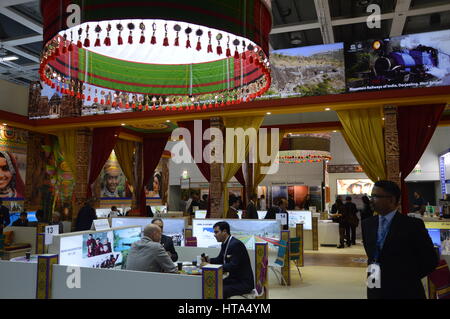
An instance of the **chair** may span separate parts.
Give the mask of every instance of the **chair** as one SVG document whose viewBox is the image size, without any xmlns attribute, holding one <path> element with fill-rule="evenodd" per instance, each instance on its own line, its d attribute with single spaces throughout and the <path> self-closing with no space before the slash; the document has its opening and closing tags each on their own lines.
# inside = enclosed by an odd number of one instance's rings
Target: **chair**
<svg viewBox="0 0 450 319">
<path fill-rule="evenodd" d="M 290 249 L 290 261 L 293 261 L 298 271 L 300 278 L 301 280 L 302 278 L 302 276 L 299 267 L 301 254 L 300 247 L 300 240 L 302 240 L 298 237 L 295 237 L 290 239 L 289 247 Z"/>
<path fill-rule="evenodd" d="M 275 262 L 271 263 L 268 264 L 269 269 L 271 269 L 274 273 L 277 278 L 278 281 L 280 281 L 278 277 L 278 273 L 280 275 L 282 283 L 287 284 L 282 274 L 282 269 L 284 266 L 284 258 L 286 253 L 287 243 L 285 240 L 280 240 L 278 244 L 278 253 Z"/>
<path fill-rule="evenodd" d="M 233 296 L 232 296 L 227 299 L 255 299 L 264 295 L 264 280 L 266 276 L 268 264 L 268 260 L 266 256 L 264 259 L 263 257 L 259 278 L 257 279 L 255 287 L 250 293 L 241 295 Z"/>
<path fill-rule="evenodd" d="M 197 247 L 197 238 L 195 237 L 189 237 L 185 239 L 185 246 L 190 247 Z"/>
</svg>

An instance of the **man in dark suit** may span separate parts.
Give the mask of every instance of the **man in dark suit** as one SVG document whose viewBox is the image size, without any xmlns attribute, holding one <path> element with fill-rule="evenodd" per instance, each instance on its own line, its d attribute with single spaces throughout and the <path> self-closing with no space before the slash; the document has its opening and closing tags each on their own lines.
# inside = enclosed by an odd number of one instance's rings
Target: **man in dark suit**
<svg viewBox="0 0 450 319">
<path fill-rule="evenodd" d="M 250 196 L 250 200 L 248 204 L 246 209 L 246 213 L 245 218 L 250 219 L 258 219 L 257 208 L 256 206 L 257 196 L 256 194 L 253 194 Z"/>
<path fill-rule="evenodd" d="M 174 247 L 173 241 L 171 237 L 170 237 L 163 234 L 161 236 L 161 243 L 164 248 L 173 262 L 176 262 L 178 259 L 178 255 Z M 158 218 L 156 218 L 152 220 L 152 224 L 158 225 L 161 229 L 161 234 L 163 231 L 163 223 L 162 219 Z"/>
<path fill-rule="evenodd" d="M 5 206 L 3 206 L 3 203 L 1 199 L 0 200 L 0 234 L 4 233 L 3 232 L 3 228 L 9 225 L 10 223 L 10 214 L 9 209 Z"/>
<path fill-rule="evenodd" d="M 223 295 L 224 299 L 234 296 L 250 293 L 254 288 L 254 278 L 249 256 L 245 245 L 239 240 L 230 235 L 230 227 L 228 223 L 222 221 L 216 223 L 213 227 L 215 236 L 217 241 L 222 243 L 220 252 L 218 256 L 209 260 L 207 257 L 202 257 L 202 262 L 208 262 L 212 264 L 222 264 L 224 272 L 229 273 L 229 276 L 223 280 Z"/>
<path fill-rule="evenodd" d="M 238 211 L 237 207 L 239 206 L 239 202 L 238 198 L 234 197 L 231 197 L 229 203 L 229 207 L 226 218 L 229 219 L 239 219 Z"/>
<path fill-rule="evenodd" d="M 77 217 L 76 223 L 76 227 L 75 231 L 81 231 L 90 230 L 92 225 L 93 221 L 97 219 L 96 212 L 94 208 L 92 208 L 93 202 L 92 198 L 91 200 L 90 198 L 80 210 Z"/>
<path fill-rule="evenodd" d="M 367 299 L 426 299 L 421 279 L 431 273 L 437 265 L 438 259 L 431 240 L 422 220 L 401 215 L 397 210 L 401 195 L 401 191 L 396 183 L 389 181 L 376 181 L 372 191 L 372 198 L 374 209 L 379 215 L 367 218 L 362 223 L 363 241 L 370 267 L 374 267 L 380 275 L 376 281 L 379 285 L 368 283 Z M 370 275 L 369 280 L 374 276 Z"/>
<path fill-rule="evenodd" d="M 348 240 L 347 244 L 350 248 L 351 245 L 356 245 L 356 229 L 359 223 L 359 218 L 358 220 L 357 213 L 358 211 L 356 206 L 352 201 L 352 197 L 348 196 L 346 198 L 346 203 L 344 204 L 343 211 L 343 217 L 347 225 L 347 230 L 350 233 L 346 235 Z"/>
</svg>

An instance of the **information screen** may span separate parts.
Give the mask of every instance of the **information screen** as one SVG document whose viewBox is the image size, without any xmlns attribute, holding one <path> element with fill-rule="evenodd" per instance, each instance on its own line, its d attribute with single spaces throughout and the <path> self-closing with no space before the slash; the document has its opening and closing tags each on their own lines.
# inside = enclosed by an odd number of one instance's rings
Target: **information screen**
<svg viewBox="0 0 450 319">
<path fill-rule="evenodd" d="M 247 249 L 254 249 L 254 244 L 257 242 L 268 242 L 270 247 L 272 243 L 277 243 L 280 238 L 280 222 L 276 220 L 250 220 L 228 219 L 224 221 L 230 223 L 230 230 L 232 235 L 242 241 L 246 245 Z M 220 248 L 221 243 L 217 242 L 213 232 L 213 225 L 218 222 L 224 220 L 217 219 L 193 219 L 193 236 L 197 237 L 197 247 L 213 247 Z"/>
</svg>

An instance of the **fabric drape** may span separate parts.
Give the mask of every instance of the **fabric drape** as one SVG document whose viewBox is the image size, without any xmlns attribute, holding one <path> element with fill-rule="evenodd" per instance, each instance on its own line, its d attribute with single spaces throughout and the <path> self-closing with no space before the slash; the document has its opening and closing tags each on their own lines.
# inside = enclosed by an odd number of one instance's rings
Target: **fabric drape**
<svg viewBox="0 0 450 319">
<path fill-rule="evenodd" d="M 401 175 L 402 205 L 402 213 L 407 214 L 409 210 L 408 190 L 404 179 L 410 174 L 422 156 L 432 137 L 445 108 L 445 104 L 439 104 L 437 105 L 423 105 L 398 107 L 397 111 L 398 113 L 397 120 L 398 138 L 400 155 L 399 162 Z"/>
<path fill-rule="evenodd" d="M 107 128 L 94 128 L 93 133 L 91 155 L 87 193 L 88 198 L 92 196 L 92 192 L 91 187 L 92 185 L 98 177 L 104 165 L 108 159 L 115 145 L 118 138 L 119 133 L 121 129 L 120 127 L 111 127 Z"/>
<path fill-rule="evenodd" d="M 201 121 L 202 127 L 201 136 L 196 136 L 194 127 L 195 121 L 182 121 L 177 123 L 179 127 L 185 128 L 189 130 L 191 138 L 191 144 L 187 146 L 191 153 L 192 158 L 194 159 L 194 141 L 200 139 L 202 140 L 202 154 L 205 147 L 211 142 L 208 140 L 204 140 L 203 137 L 206 130 L 210 128 L 210 120 L 206 119 Z M 198 168 L 209 184 L 209 190 L 210 190 L 211 175 L 210 172 L 210 163 L 208 163 L 204 160 L 202 155 L 202 161 L 200 162 L 195 162 Z M 207 212 L 207 219 L 210 215 L 211 197 L 211 191 L 209 191 L 208 201 Z"/>
<path fill-rule="evenodd" d="M 257 194 L 257 188 L 259 184 L 263 181 L 266 176 L 267 175 L 261 172 L 261 168 L 268 168 L 275 160 L 279 150 L 272 148 L 267 148 L 267 156 L 271 156 L 271 160 L 269 163 L 263 164 L 260 159 L 258 154 L 257 161 L 254 165 L 253 178 L 253 188 L 252 193 Z M 272 144 L 272 134 L 271 129 L 268 128 L 266 138 L 266 145 L 271 146 Z M 287 133 L 283 130 L 279 130 L 279 137 L 278 144 L 281 150 L 281 144 L 283 140 L 284 134 Z M 258 133 L 258 148 L 259 146 L 259 140 L 261 137 Z"/>
<path fill-rule="evenodd" d="M 130 185 L 134 185 L 135 181 L 134 180 L 134 176 L 133 172 L 134 162 L 135 143 L 131 141 L 120 139 L 118 139 L 116 144 L 114 148 L 115 153 L 120 166 L 129 184 Z"/>
<path fill-rule="evenodd" d="M 244 193 L 243 191 L 242 201 L 243 207 L 246 208 L 247 204 L 247 197 L 246 186 L 246 182 L 245 177 L 243 171 L 243 167 L 241 164 L 241 166 L 238 170 L 234 176 L 237 180 L 243 187 Z"/>
<path fill-rule="evenodd" d="M 178 122 L 178 126 L 189 130 L 191 138 L 191 145 L 187 145 L 187 146 L 191 152 L 192 158 L 194 158 L 194 140 L 202 140 L 202 155 L 204 148 L 211 142 L 208 140 L 204 140 L 203 137 L 206 130 L 210 128 L 210 119 L 200 121 L 202 124 L 201 136 L 196 136 L 194 128 L 194 121 L 186 121 Z M 205 161 L 202 156 L 202 161 L 196 164 L 202 174 L 209 183 L 211 178 L 210 175 L 210 164 Z"/>
<path fill-rule="evenodd" d="M 380 108 L 371 108 L 367 109 L 347 110 L 336 111 L 343 127 L 343 135 L 350 149 L 368 177 L 374 182 L 378 180 L 386 179 L 385 153 L 384 146 L 383 126 L 381 112 Z"/>
<path fill-rule="evenodd" d="M 145 214 L 146 202 L 145 191 L 145 187 L 149 182 L 161 158 L 163 152 L 167 143 L 167 141 L 171 134 L 171 131 L 166 133 L 151 134 L 151 136 L 145 137 L 143 140 L 143 163 L 144 169 L 142 183 L 141 187 L 140 208 L 140 213 L 142 216 Z"/>
<path fill-rule="evenodd" d="M 76 177 L 76 162 L 75 158 L 76 148 L 76 130 L 65 130 L 63 131 L 56 132 L 61 152 L 70 169 L 75 181 Z"/>
<path fill-rule="evenodd" d="M 228 140 L 223 152 L 225 152 L 224 157 L 225 161 L 224 166 L 223 182 L 224 202 L 224 211 L 223 216 L 227 217 L 226 216 L 229 207 L 228 196 L 228 190 L 227 185 L 230 180 L 236 173 L 242 165 L 242 163 L 237 162 L 237 159 L 244 158 L 249 151 L 249 138 L 245 138 L 244 147 L 238 148 L 236 136 L 233 145 L 233 149 L 228 149 Z M 232 128 L 234 129 L 241 128 L 245 131 L 250 128 L 258 130 L 262 123 L 264 116 L 254 116 L 252 117 L 224 118 L 224 125 L 226 129 Z M 234 152 L 234 160 L 230 162 L 227 160 L 227 156 L 230 152 Z"/>
</svg>

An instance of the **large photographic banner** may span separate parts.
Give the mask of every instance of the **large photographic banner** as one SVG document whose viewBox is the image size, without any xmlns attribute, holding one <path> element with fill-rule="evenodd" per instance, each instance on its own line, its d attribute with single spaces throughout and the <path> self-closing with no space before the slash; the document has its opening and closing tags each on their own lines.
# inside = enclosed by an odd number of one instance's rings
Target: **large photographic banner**
<svg viewBox="0 0 450 319">
<path fill-rule="evenodd" d="M 25 185 L 27 141 L 28 135 L 27 131 L 0 124 L 0 199 L 13 200 L 24 200 Z"/>
<path fill-rule="evenodd" d="M 348 92 L 408 88 L 440 86 L 450 85 L 450 30 L 408 35 L 384 39 L 362 41 L 345 45 L 345 59 L 347 88 Z"/>
<path fill-rule="evenodd" d="M 132 198 L 130 187 L 120 166 L 114 151 L 113 150 L 110 156 L 104 166 L 101 172 L 100 176 L 101 198 Z"/>
<path fill-rule="evenodd" d="M 344 43 L 336 43 L 334 44 L 320 45 L 277 50 L 272 51 L 270 56 L 272 83 L 270 89 L 259 99 L 298 97 L 345 93 Z"/>
</svg>

